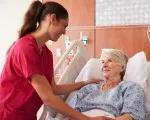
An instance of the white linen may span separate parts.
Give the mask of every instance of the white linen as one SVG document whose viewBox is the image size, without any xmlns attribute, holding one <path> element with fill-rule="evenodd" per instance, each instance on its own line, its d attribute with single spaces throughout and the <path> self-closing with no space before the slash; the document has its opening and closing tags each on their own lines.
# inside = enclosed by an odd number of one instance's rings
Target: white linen
<svg viewBox="0 0 150 120">
<path fill-rule="evenodd" d="M 148 68 L 147 63 L 146 56 L 144 52 L 140 52 L 136 54 L 128 60 L 128 61 L 125 74 L 124 79 L 124 80 L 128 81 L 132 81 L 135 82 L 141 86 L 145 91 L 145 93 L 147 89 L 147 85 L 146 81 L 147 83 L 148 73 Z"/>
<path fill-rule="evenodd" d="M 94 110 L 85 111 L 87 112 L 82 112 L 84 115 L 92 117 L 101 116 L 105 116 L 110 118 L 114 118 L 115 120 L 115 117 L 111 114 L 102 110 L 96 109 L 92 109 Z"/>
<path fill-rule="evenodd" d="M 103 79 L 103 75 L 101 69 L 102 65 L 101 64 L 100 59 L 96 58 L 91 58 L 85 65 L 82 69 L 75 81 L 76 82 L 84 81 L 92 79 Z"/>
<path fill-rule="evenodd" d="M 83 114 L 90 117 L 103 116 L 104 116 L 115 119 L 115 117 L 111 114 L 102 110 L 96 109 L 92 109 L 94 110 L 85 111 L 87 112 L 82 112 Z M 62 114 L 58 114 L 56 117 L 56 118 L 49 117 L 49 119 L 48 120 L 68 120 L 68 118 L 63 116 Z M 50 118 L 51 118 L 52 119 L 50 119 Z"/>
</svg>

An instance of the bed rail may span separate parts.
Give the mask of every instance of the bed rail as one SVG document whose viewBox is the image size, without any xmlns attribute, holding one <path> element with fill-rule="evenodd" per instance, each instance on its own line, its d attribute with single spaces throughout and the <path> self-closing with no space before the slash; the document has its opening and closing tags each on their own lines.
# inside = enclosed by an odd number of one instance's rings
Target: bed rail
<svg viewBox="0 0 150 120">
<path fill-rule="evenodd" d="M 90 58 L 87 53 L 86 49 L 82 41 L 74 41 L 68 49 L 62 56 L 56 65 L 54 69 L 54 72 L 56 76 L 58 72 L 59 74 L 59 70 L 62 69 L 59 80 L 58 79 L 57 84 L 60 84 L 73 83 L 75 79 L 78 75 L 82 68 L 89 59 Z M 70 53 L 71 52 L 73 51 L 74 53 L 75 51 L 74 55 L 69 64 L 64 66 L 63 63 L 65 64 L 66 58 L 67 60 Z"/>
<path fill-rule="evenodd" d="M 87 53 L 86 49 L 82 41 L 74 41 L 70 46 L 68 49 L 62 56 L 54 68 L 54 73 L 55 75 L 59 74 L 59 78 L 57 82 L 57 84 L 64 84 L 73 83 L 83 67 L 89 59 L 90 58 Z M 56 113 L 53 109 L 45 105 L 42 105 L 42 106 L 38 112 L 37 117 L 38 120 L 45 120 L 46 116 L 47 116 L 51 115 L 49 116 L 55 117 Z M 68 60 L 68 56 L 73 49 L 74 53 L 75 51 L 74 56 L 71 60 L 71 62 L 67 65 L 65 66 L 63 65 L 66 60 L 67 58 Z M 62 69 L 62 71 L 60 71 L 58 70 Z M 60 72 L 62 73 L 60 75 L 59 71 Z"/>
</svg>

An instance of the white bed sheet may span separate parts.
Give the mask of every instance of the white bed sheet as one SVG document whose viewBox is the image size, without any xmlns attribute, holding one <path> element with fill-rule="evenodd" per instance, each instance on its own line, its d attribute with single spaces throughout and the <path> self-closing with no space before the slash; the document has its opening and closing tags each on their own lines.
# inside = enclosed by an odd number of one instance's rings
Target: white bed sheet
<svg viewBox="0 0 150 120">
<path fill-rule="evenodd" d="M 90 117 L 103 116 L 104 116 L 115 119 L 115 117 L 111 114 L 102 110 L 96 109 L 92 109 L 94 110 L 85 111 L 87 112 L 82 112 L 83 114 Z M 53 118 L 49 116 L 48 120 L 69 120 L 69 119 L 61 114 L 59 114 L 55 117 L 57 118 Z"/>
</svg>

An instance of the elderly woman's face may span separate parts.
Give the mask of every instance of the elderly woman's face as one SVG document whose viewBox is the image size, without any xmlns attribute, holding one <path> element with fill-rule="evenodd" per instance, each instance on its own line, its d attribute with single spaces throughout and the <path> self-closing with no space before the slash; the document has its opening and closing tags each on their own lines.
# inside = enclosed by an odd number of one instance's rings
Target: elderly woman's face
<svg viewBox="0 0 150 120">
<path fill-rule="evenodd" d="M 112 58 L 109 58 L 105 59 L 101 59 L 102 65 L 102 69 L 103 75 L 106 79 L 109 78 L 110 78 L 120 75 L 120 74 L 123 70 L 122 65 L 116 61 Z"/>
</svg>

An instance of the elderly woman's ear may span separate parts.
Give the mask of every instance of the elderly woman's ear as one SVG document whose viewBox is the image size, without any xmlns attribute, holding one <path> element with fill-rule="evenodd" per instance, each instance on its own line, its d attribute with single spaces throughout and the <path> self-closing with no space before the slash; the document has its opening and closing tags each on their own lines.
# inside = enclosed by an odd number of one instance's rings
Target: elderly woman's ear
<svg viewBox="0 0 150 120">
<path fill-rule="evenodd" d="M 122 71 L 125 71 L 125 67 L 126 66 L 122 65 Z"/>
</svg>

